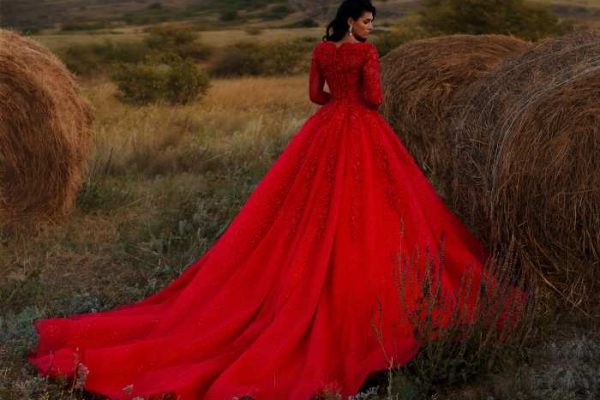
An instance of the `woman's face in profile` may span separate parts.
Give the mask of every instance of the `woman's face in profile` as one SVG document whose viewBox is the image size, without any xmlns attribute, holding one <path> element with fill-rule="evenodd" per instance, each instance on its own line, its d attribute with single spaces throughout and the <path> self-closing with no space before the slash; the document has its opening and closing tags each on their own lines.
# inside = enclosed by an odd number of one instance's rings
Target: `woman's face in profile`
<svg viewBox="0 0 600 400">
<path fill-rule="evenodd" d="M 352 33 L 365 38 L 369 35 L 373 28 L 373 14 L 369 11 L 365 11 L 357 20 L 349 19 L 349 22 L 352 26 Z"/>
</svg>

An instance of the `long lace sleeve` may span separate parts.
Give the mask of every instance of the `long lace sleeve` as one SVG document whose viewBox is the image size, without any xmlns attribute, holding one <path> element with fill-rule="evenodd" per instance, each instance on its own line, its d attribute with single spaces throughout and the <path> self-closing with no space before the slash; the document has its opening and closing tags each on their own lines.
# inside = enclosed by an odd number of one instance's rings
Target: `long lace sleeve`
<svg viewBox="0 0 600 400">
<path fill-rule="evenodd" d="M 311 64 L 309 76 L 309 96 L 311 101 L 317 104 L 322 105 L 326 104 L 330 99 L 330 93 L 323 91 L 325 81 L 324 77 L 317 61 L 316 52 L 317 51 L 313 51 L 311 59 Z"/>
<path fill-rule="evenodd" d="M 369 107 L 377 110 L 383 101 L 383 96 L 381 88 L 380 73 L 380 66 L 378 50 L 375 45 L 371 44 L 367 49 L 366 59 L 362 67 L 363 87 L 363 96 L 365 101 Z"/>
</svg>

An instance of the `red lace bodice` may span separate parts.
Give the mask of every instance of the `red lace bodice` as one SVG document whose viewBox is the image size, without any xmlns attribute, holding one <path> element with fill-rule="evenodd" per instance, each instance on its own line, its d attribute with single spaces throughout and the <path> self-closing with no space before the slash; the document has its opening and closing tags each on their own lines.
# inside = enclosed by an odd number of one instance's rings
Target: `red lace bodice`
<svg viewBox="0 0 600 400">
<path fill-rule="evenodd" d="M 355 43 L 347 42 L 337 45 L 331 41 L 323 41 L 316 45 L 312 52 L 311 66 L 309 76 L 309 97 L 312 102 L 322 105 L 332 102 L 357 102 L 363 104 L 372 109 L 377 110 L 384 99 L 381 90 L 379 56 L 376 46 L 369 42 L 359 42 Z M 330 92 L 323 91 L 326 81 Z"/>
</svg>

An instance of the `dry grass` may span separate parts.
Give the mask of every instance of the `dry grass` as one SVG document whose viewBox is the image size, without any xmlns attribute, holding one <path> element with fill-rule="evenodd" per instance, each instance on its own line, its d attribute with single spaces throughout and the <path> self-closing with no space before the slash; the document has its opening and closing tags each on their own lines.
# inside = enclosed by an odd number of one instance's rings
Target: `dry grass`
<svg viewBox="0 0 600 400">
<path fill-rule="evenodd" d="M 514 237 L 519 245 L 519 260 L 522 268 L 535 275 L 572 305 L 589 307 L 598 302 L 597 273 L 600 261 L 600 159 L 600 109 L 597 102 L 600 97 L 600 33 L 589 32 L 543 41 L 519 57 L 509 60 L 494 74 L 480 80 L 457 96 L 456 105 L 460 109 L 452 123 L 454 142 L 455 178 L 452 197 L 456 208 L 465 219 L 478 228 L 490 247 L 502 247 Z"/>
<path fill-rule="evenodd" d="M 51 287 L 62 295 L 60 274 L 66 268 L 72 268 L 73 279 L 78 279 L 76 272 L 92 271 L 115 256 L 115 250 L 123 241 L 147 248 L 152 247 L 163 229 L 178 231 L 179 221 L 174 221 L 175 227 L 163 226 L 174 222 L 167 219 L 169 213 L 212 212 L 216 225 L 226 224 L 226 218 L 213 211 L 202 208 L 214 196 L 229 196 L 231 191 L 242 191 L 227 204 L 216 204 L 212 207 L 223 207 L 225 215 L 232 213 L 249 189 L 242 182 L 253 183 L 263 174 L 291 137 L 314 108 L 307 100 L 305 77 L 217 80 L 208 95 L 202 102 L 180 107 L 161 105 L 138 107 L 124 105 L 113 97 L 116 90 L 112 83 L 101 81 L 85 83 L 84 93 L 94 106 L 96 117 L 94 124 L 94 151 L 85 185 L 79 194 L 77 211 L 62 225 L 41 224 L 33 238 L 30 231 L 4 237 L 7 244 L 2 250 L 0 269 L 3 277 L 27 275 L 39 268 L 45 286 Z M 67 263 L 68 254 L 82 252 L 89 256 L 86 262 Z M 164 256 L 154 251 L 149 251 L 151 258 Z M 265 95 L 256 98 L 257 88 Z M 107 270 L 98 270 L 98 274 L 106 274 Z M 91 283 L 83 276 L 84 285 Z M 185 207 L 199 207 L 189 211 Z M 205 245 L 207 238 L 200 238 Z"/>
<path fill-rule="evenodd" d="M 382 112 L 423 170 L 434 180 L 440 184 L 438 188 L 443 195 L 448 194 L 448 185 L 451 179 L 453 162 L 451 153 L 452 143 L 448 135 L 448 124 L 455 94 L 457 90 L 494 71 L 505 58 L 521 53 L 529 47 L 529 43 L 519 38 L 501 35 L 467 35 L 457 34 L 412 41 L 391 51 L 381 60 L 382 78 L 382 85 L 385 91 Z"/>
<path fill-rule="evenodd" d="M 0 397 L 8 399 L 82 399 L 88 397 L 76 389 L 35 377 L 33 369 L 25 363 L 24 353 L 36 341 L 30 321 L 41 317 L 107 309 L 145 297 L 169 283 L 210 246 L 237 212 L 257 182 L 297 129 L 316 108 L 307 99 L 306 76 L 285 78 L 247 78 L 215 81 L 206 98 L 195 104 L 177 107 L 157 105 L 138 108 L 121 104 L 114 98 L 115 86 L 104 81 L 86 81 L 82 89 L 96 111 L 94 130 L 95 149 L 88 178 L 79 194 L 77 210 L 64 225 L 43 225 L 35 232 L 8 234 L 0 233 Z M 487 347 L 479 340 L 486 337 L 474 335 L 469 341 L 453 346 L 451 341 L 434 341 L 413 364 L 395 374 L 383 372 L 382 387 L 355 398 L 360 399 L 426 398 L 453 399 L 479 399 L 500 393 L 499 398 L 527 399 L 518 395 L 514 369 L 507 369 L 498 379 L 507 389 L 502 392 L 473 380 L 478 396 L 446 395 L 441 393 L 459 390 L 447 379 L 435 380 L 432 395 L 414 379 L 420 377 L 422 383 L 457 371 L 471 373 L 481 359 L 508 362 L 517 347 Z M 541 390 L 529 399 L 566 398 L 551 396 L 568 392 L 572 386 L 559 380 L 559 387 Z M 538 312 L 537 326 L 547 335 L 555 311 L 549 307 Z M 574 356 L 571 363 L 592 366 L 598 358 Z M 563 368 L 562 358 L 544 364 L 541 372 Z M 550 345 L 554 342 L 539 334 L 540 343 Z M 594 368 L 584 378 L 592 381 L 597 374 Z M 528 364 L 516 357 L 519 366 L 528 372 Z M 541 374 L 532 370 L 533 381 Z M 435 364 L 430 360 L 442 358 L 443 362 Z M 542 345 L 537 351 L 549 354 Z M 482 328 L 472 332 L 493 332 Z M 592 331 L 587 326 L 578 331 Z"/>
<path fill-rule="evenodd" d="M 114 98 L 115 86 L 107 81 L 85 81 L 82 91 L 94 106 L 94 151 L 87 179 L 78 197 L 77 208 L 69 220 L 60 225 L 41 224 L 33 231 L 1 232 L 0 261 L 0 398 L 83 398 L 81 393 L 38 378 L 25 367 L 24 351 L 33 345 L 35 339 L 30 323 L 33 317 L 106 309 L 147 296 L 178 276 L 188 264 L 201 255 L 216 239 L 250 194 L 254 185 L 266 171 L 294 133 L 315 108 L 308 100 L 306 76 L 284 78 L 267 78 L 216 80 L 206 98 L 194 104 L 177 107 L 162 105 L 135 107 L 124 105 Z"/>
<path fill-rule="evenodd" d="M 86 92 L 96 107 L 98 114 L 96 125 L 96 150 L 93 169 L 111 175 L 120 175 L 129 171 L 148 175 L 169 174 L 183 172 L 200 173 L 210 170 L 218 171 L 220 166 L 241 162 L 254 163 L 268 162 L 263 155 L 275 143 L 281 144 L 301 125 L 303 116 L 312 109 L 303 95 L 306 90 L 304 80 L 300 77 L 283 78 L 244 78 L 232 80 L 215 80 L 207 96 L 200 102 L 175 108 L 160 104 L 141 107 L 122 105 L 114 97 L 115 87 L 112 83 L 100 82 Z"/>
<path fill-rule="evenodd" d="M 50 51 L 31 40 L 7 30 L 0 30 L 0 195 L 0 223 L 8 224 L 17 223 L 22 224 L 24 219 L 37 218 L 60 218 L 72 210 L 89 154 L 91 139 L 92 110 L 89 104 L 79 95 L 79 88 L 74 78 L 66 68 Z"/>
</svg>

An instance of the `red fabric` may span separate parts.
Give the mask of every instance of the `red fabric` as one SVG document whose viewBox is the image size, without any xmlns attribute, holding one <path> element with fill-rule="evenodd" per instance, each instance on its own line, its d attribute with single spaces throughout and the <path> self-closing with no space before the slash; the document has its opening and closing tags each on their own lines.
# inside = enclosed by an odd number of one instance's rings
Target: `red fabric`
<svg viewBox="0 0 600 400">
<path fill-rule="evenodd" d="M 175 393 L 178 399 L 221 400 L 248 394 L 258 400 L 271 399 L 307 400 L 321 388 L 339 390 L 343 396 L 356 394 L 369 373 L 408 362 L 420 349 L 409 318 L 422 292 L 416 282 L 400 295 L 397 289 L 396 258 L 427 246 L 436 251 L 446 241 L 445 268 L 438 270 L 442 291 L 451 305 L 457 305 L 460 280 L 470 266 L 477 281 L 487 252 L 445 205 L 377 109 L 382 100 L 377 49 L 370 43 L 346 43 L 337 48 L 333 42 L 323 42 L 314 47 L 309 82 L 310 100 L 325 105 L 309 117 L 255 189 L 232 222 L 215 244 L 164 289 L 138 302 L 121 306 L 109 311 L 35 320 L 39 340 L 36 349 L 28 354 L 29 361 L 39 368 L 39 376 L 84 373 L 86 389 L 113 399 L 151 398 L 162 393 Z M 401 270 L 413 279 L 421 279 L 424 271 L 422 261 Z M 451 308 L 436 309 L 436 321 L 443 326 L 450 314 Z M 331 93 L 323 90 L 326 81 Z M 424 250 L 416 260 L 424 260 Z"/>
</svg>

